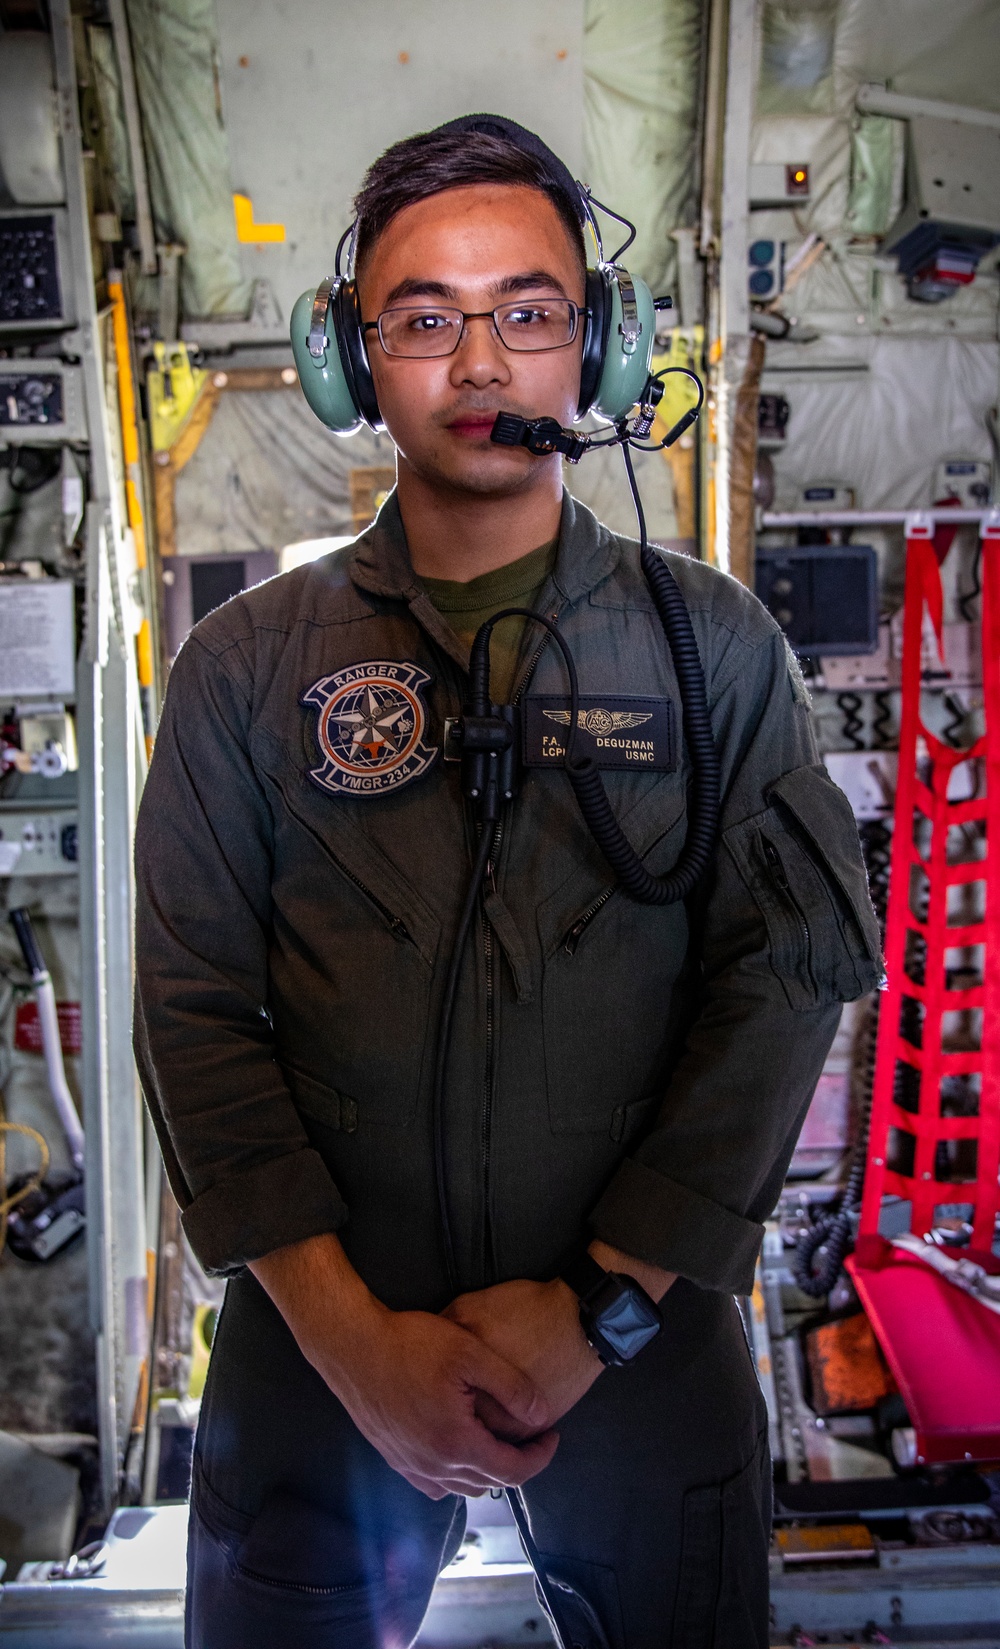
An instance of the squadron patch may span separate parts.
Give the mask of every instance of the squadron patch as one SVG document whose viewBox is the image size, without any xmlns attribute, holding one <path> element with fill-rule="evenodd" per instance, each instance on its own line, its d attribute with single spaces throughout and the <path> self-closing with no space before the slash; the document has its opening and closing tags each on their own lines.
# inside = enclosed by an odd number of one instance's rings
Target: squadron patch
<svg viewBox="0 0 1000 1649">
<path fill-rule="evenodd" d="M 329 793 L 368 796 L 386 794 L 420 777 L 431 765 L 438 751 L 424 743 L 427 714 L 419 692 L 431 679 L 427 673 L 411 662 L 378 660 L 359 663 L 323 677 L 301 695 L 301 702 L 318 709 L 317 735 L 324 764 L 310 771 L 310 777 Z"/>
<path fill-rule="evenodd" d="M 599 768 L 672 771 L 677 763 L 674 704 L 669 700 L 649 697 L 581 696 L 579 702 L 577 752 L 591 757 Z M 571 713 L 569 697 L 537 696 L 525 700 L 523 720 L 523 758 L 527 766 L 538 767 L 561 764 L 565 758 Z"/>
</svg>

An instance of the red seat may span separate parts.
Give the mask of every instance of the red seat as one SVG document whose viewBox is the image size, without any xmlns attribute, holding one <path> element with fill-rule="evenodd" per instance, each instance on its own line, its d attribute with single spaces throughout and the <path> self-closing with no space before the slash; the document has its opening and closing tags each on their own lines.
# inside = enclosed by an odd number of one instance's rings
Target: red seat
<svg viewBox="0 0 1000 1649">
<path fill-rule="evenodd" d="M 916 1433 L 919 1464 L 1000 1461 L 1000 1316 L 909 1255 L 893 1250 L 884 1242 L 881 1263 L 861 1263 L 869 1257 L 864 1251 L 849 1258 L 847 1267 L 897 1383 Z"/>
</svg>

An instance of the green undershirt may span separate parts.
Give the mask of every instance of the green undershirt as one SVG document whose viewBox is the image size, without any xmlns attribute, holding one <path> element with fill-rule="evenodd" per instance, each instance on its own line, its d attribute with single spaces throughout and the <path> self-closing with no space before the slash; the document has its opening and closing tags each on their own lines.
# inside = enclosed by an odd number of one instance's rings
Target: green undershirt
<svg viewBox="0 0 1000 1649">
<path fill-rule="evenodd" d="M 558 540 L 552 540 L 509 564 L 464 583 L 424 577 L 421 582 L 435 608 L 446 620 L 458 638 L 469 648 L 481 624 L 502 608 L 513 606 L 536 609 L 544 587 L 555 565 Z M 508 619 L 497 626 L 491 639 L 490 654 L 491 669 L 490 690 L 494 703 L 509 702 L 527 619 Z"/>
</svg>

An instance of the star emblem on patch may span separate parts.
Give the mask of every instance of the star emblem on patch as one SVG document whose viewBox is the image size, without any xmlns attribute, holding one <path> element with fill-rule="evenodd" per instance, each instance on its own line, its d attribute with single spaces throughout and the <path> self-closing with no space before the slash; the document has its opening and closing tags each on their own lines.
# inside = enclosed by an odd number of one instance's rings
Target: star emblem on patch
<svg viewBox="0 0 1000 1649">
<path fill-rule="evenodd" d="M 413 662 L 377 660 L 355 664 L 321 678 L 301 695 L 301 702 L 318 710 L 317 735 L 323 762 L 308 775 L 328 793 L 367 796 L 385 794 L 419 778 L 430 766 L 438 752 L 424 741 L 427 713 L 420 693 L 432 678 Z"/>
</svg>

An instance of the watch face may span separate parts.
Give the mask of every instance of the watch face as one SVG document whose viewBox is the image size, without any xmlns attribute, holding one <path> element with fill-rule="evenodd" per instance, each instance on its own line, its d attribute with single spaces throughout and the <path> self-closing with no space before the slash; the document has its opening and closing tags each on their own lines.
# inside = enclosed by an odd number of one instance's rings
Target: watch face
<svg viewBox="0 0 1000 1649">
<path fill-rule="evenodd" d="M 613 1277 L 614 1293 L 609 1289 L 602 1288 L 593 1303 L 593 1324 L 603 1339 L 623 1361 L 630 1361 L 657 1336 L 662 1326 L 662 1318 L 644 1294 L 634 1292 L 628 1285 Z"/>
</svg>

